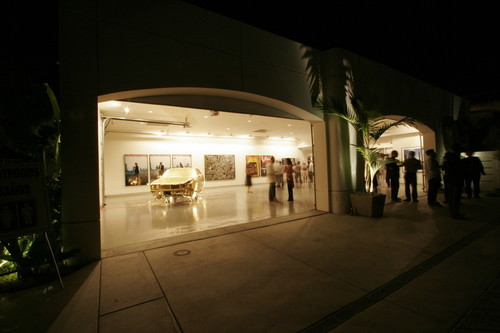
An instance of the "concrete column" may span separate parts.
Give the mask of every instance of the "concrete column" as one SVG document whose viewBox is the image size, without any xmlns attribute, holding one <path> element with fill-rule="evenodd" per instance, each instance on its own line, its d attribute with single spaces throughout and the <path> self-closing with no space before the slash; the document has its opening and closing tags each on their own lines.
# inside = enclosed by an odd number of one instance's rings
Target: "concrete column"
<svg viewBox="0 0 500 333">
<path fill-rule="evenodd" d="M 331 212 L 330 205 L 328 185 L 329 181 L 328 156 L 326 146 L 327 141 L 325 123 L 323 122 L 313 122 L 311 125 L 314 162 L 315 178 L 314 176 L 315 184 L 315 191 L 316 209 L 323 211 Z"/>
<path fill-rule="evenodd" d="M 71 3 L 72 8 L 66 8 L 63 1 L 59 10 L 60 28 L 60 99 L 62 133 L 61 151 L 62 165 L 62 202 L 63 242 L 64 250 L 78 249 L 79 253 L 69 261 L 73 265 L 83 265 L 100 258 L 100 227 L 99 194 L 97 115 L 97 106 L 98 60 L 96 31 L 97 31 L 95 3 L 89 2 L 76 2 Z M 80 3 L 83 8 L 77 8 Z"/>
<path fill-rule="evenodd" d="M 331 116 L 327 115 L 325 121 L 326 125 L 328 158 L 329 188 L 329 196 L 331 212 L 335 214 L 347 214 L 350 210 L 350 195 L 356 187 L 360 167 L 355 149 L 351 145 L 353 135 L 350 131 L 348 123 L 335 116 Z M 361 176 L 364 170 L 361 167 Z"/>
</svg>

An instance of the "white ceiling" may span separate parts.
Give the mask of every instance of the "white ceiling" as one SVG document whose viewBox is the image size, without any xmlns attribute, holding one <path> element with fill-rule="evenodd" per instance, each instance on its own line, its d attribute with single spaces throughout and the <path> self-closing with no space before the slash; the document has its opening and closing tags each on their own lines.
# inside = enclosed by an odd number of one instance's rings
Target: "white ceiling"
<svg viewBox="0 0 500 333">
<path fill-rule="evenodd" d="M 103 118 L 110 118 L 105 128 L 105 132 L 136 133 L 161 136 L 165 135 L 178 136 L 231 138 L 255 138 L 294 141 L 298 147 L 311 147 L 311 126 L 307 121 L 227 112 L 169 106 L 130 102 L 114 101 L 109 101 L 98 104 L 99 112 Z M 419 132 L 414 128 L 407 125 L 389 129 L 383 137 L 396 136 Z M 154 122 L 165 122 L 165 124 L 153 123 Z M 132 119 L 145 121 L 129 121 Z M 120 121 L 118 118 L 129 119 Z"/>
<path fill-rule="evenodd" d="M 104 119 L 110 117 L 105 128 L 106 132 L 113 132 L 136 133 L 162 135 L 178 135 L 187 136 L 241 138 L 239 137 L 265 138 L 294 141 L 301 146 L 311 146 L 311 125 L 306 121 L 235 113 L 169 106 L 117 101 L 109 101 L 98 104 L 99 112 Z M 173 124 L 165 124 L 151 123 L 151 121 L 161 122 L 186 123 L 191 127 Z M 138 121 L 131 121 L 129 119 L 144 120 L 144 122 Z M 120 120 L 116 118 L 124 118 L 129 120 Z"/>
</svg>

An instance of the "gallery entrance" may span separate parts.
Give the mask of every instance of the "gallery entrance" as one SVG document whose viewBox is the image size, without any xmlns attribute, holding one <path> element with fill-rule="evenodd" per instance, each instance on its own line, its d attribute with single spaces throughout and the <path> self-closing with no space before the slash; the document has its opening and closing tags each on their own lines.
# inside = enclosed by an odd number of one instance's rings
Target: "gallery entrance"
<svg viewBox="0 0 500 333">
<path fill-rule="evenodd" d="M 101 123 L 101 247 L 104 256 L 114 253 L 120 248 L 136 249 L 146 242 L 156 242 L 162 239 L 284 216 L 316 210 L 314 178 L 297 183 L 294 192 L 295 200 L 292 204 L 286 201 L 286 189 L 277 189 L 278 197 L 284 204 L 270 203 L 268 199 L 269 182 L 266 172 L 266 164 L 272 154 L 279 164 L 286 158 L 291 158 L 295 164 L 306 168 L 313 160 L 311 125 L 308 121 L 249 114 L 121 101 L 107 101 L 98 104 Z M 158 160 L 167 168 L 189 166 L 199 169 L 205 176 L 205 184 L 198 201 L 181 200 L 172 204 L 155 198 L 150 192 L 149 182 L 158 177 Z M 251 191 L 245 186 L 246 166 L 251 162 L 255 167 Z M 141 172 L 140 182 L 131 182 L 129 176 L 136 162 Z M 209 162 L 215 160 L 220 164 Z"/>
</svg>

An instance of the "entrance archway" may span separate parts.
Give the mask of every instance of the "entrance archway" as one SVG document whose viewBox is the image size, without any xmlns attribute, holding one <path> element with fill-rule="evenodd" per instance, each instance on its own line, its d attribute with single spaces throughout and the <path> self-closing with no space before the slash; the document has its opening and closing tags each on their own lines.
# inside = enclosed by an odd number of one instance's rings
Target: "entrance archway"
<svg viewBox="0 0 500 333">
<path fill-rule="evenodd" d="M 268 182 L 265 176 L 254 178 L 254 192 L 248 196 L 244 184 L 245 156 L 255 156 L 259 158 L 272 155 L 278 159 L 290 157 L 301 163 L 314 156 L 311 129 L 311 123 L 300 118 L 305 117 L 319 122 L 318 118 L 312 117 L 306 112 L 282 103 L 248 94 L 215 91 L 211 89 L 200 96 L 200 89 L 161 89 L 115 94 L 99 98 L 99 115 L 102 123 L 100 136 L 101 158 L 101 241 L 103 256 L 119 247 L 137 247 L 137 243 L 143 242 L 242 223 L 293 214 L 317 209 L 315 187 L 313 182 L 297 186 L 295 190 L 299 199 L 291 205 L 273 205 L 267 201 Z M 154 173 L 150 163 L 151 156 L 168 155 L 170 161 L 176 156 L 189 156 L 192 165 L 204 172 L 203 159 L 205 155 L 235 155 L 235 178 L 207 183 L 200 202 L 183 204 L 170 207 L 154 198 L 149 191 L 149 186 L 129 186 L 124 182 L 125 158 L 132 156 L 142 159 L 149 177 Z M 241 103 L 243 112 L 236 112 L 238 99 Z M 207 105 L 202 108 L 200 102 L 204 98 Z M 218 216 L 211 214 L 214 210 L 221 212 Z M 178 106 L 189 100 L 189 106 Z M 217 199 L 222 199 L 222 206 L 218 206 Z"/>
<path fill-rule="evenodd" d="M 420 123 L 414 123 L 416 124 L 394 127 L 389 130 L 379 139 L 377 147 L 383 150 L 385 154 L 389 155 L 392 150 L 398 151 L 400 161 L 404 161 L 410 151 L 415 151 L 415 157 L 420 160 L 423 164 L 426 158 L 425 153 L 426 149 L 436 149 L 436 143 L 434 131 L 424 124 Z M 417 186 L 420 193 L 426 192 L 426 185 L 425 172 L 422 168 L 417 174 Z M 379 182 L 380 190 L 385 193 L 386 189 L 386 184 L 384 180 L 384 173 L 381 171 Z M 392 120 L 398 120 L 404 117 L 392 115 L 393 116 L 386 116 L 387 119 Z M 400 188 L 400 195 L 404 196 L 404 183 Z M 403 177 L 400 181 L 404 182 Z"/>
</svg>

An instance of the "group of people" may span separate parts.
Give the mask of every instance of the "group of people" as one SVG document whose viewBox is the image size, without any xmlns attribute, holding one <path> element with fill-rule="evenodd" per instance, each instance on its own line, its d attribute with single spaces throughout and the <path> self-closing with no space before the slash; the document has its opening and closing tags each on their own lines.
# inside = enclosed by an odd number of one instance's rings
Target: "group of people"
<svg viewBox="0 0 500 333">
<path fill-rule="evenodd" d="M 464 189 L 468 198 L 480 198 L 480 181 L 481 175 L 485 175 L 484 167 L 480 159 L 473 155 L 473 151 L 466 151 L 467 158 L 461 158 L 460 154 L 461 150 L 460 146 L 455 144 L 450 151 L 446 152 L 443 159 L 442 165 L 440 165 L 436 158 L 436 153 L 434 149 L 430 149 L 426 151 L 426 157 L 424 165 L 425 175 L 428 184 L 427 193 L 427 199 L 428 205 L 438 207 L 442 206 L 437 199 L 438 192 L 441 187 L 441 183 L 442 179 L 444 183 L 444 191 L 445 203 L 449 205 L 450 217 L 459 219 L 464 217 L 459 211 L 460 203 Z M 398 152 L 393 150 L 385 167 L 387 184 L 390 189 L 390 197 L 392 202 L 398 202 L 403 201 L 398 198 L 400 171 L 400 167 L 405 167 L 405 175 L 404 173 L 406 201 L 418 202 L 417 181 L 417 171 L 423 168 L 421 161 L 415 158 L 415 152 L 411 151 L 404 162 L 397 160 Z"/>
<path fill-rule="evenodd" d="M 405 167 L 405 176 L 404 174 L 406 201 L 409 202 L 413 200 L 413 202 L 418 202 L 417 181 L 417 172 L 422 169 L 421 161 L 415 158 L 415 151 L 410 151 L 408 156 L 403 163 L 397 159 L 399 153 L 395 150 L 393 150 L 386 165 L 386 181 L 391 190 L 391 202 L 399 202 L 403 200 L 398 199 L 400 171 L 400 167 Z"/>
<path fill-rule="evenodd" d="M 286 158 L 284 167 L 280 160 L 277 164 L 273 155 L 267 166 L 267 175 L 269 183 L 269 202 L 280 202 L 276 196 L 276 188 L 284 187 L 283 182 L 283 178 L 286 183 L 288 194 L 288 201 L 294 201 L 293 192 L 296 183 L 300 183 L 307 182 L 307 180 L 312 181 L 314 174 L 313 163 L 311 160 L 307 166 L 304 162 L 305 168 L 305 177 L 299 161 L 294 165 L 291 158 Z"/>
</svg>

